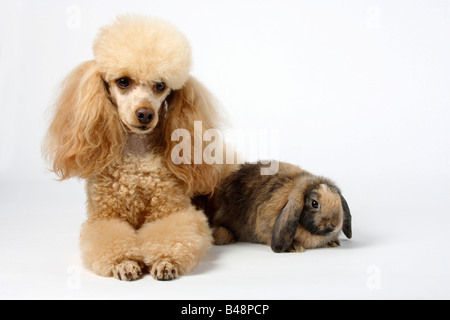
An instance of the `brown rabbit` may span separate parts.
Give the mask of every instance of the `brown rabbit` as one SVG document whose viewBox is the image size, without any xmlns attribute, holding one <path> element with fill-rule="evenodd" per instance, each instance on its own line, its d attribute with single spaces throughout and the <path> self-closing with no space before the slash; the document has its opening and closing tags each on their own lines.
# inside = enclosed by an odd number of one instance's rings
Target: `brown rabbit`
<svg viewBox="0 0 450 320">
<path fill-rule="evenodd" d="M 271 245 L 274 252 L 300 252 L 305 249 L 339 245 L 338 236 L 341 230 L 348 239 L 352 238 L 351 215 L 347 203 L 337 187 L 328 179 L 316 176 L 296 166 L 285 163 L 280 163 L 278 173 L 271 175 L 261 175 L 262 163 L 242 165 L 223 180 L 215 192 L 212 199 L 207 200 L 205 211 L 214 230 L 214 241 L 215 245 L 228 244 L 237 241 L 260 243 Z"/>
</svg>

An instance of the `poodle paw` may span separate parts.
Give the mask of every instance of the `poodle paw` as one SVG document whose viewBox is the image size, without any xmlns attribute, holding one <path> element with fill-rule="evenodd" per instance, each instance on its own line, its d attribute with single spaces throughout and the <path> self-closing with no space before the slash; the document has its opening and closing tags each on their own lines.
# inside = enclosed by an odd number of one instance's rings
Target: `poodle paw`
<svg viewBox="0 0 450 320">
<path fill-rule="evenodd" d="M 155 263 L 152 267 L 152 268 L 150 272 L 154 279 L 159 280 L 170 280 L 178 278 L 178 271 L 177 267 L 172 264 L 169 260 L 165 259 Z"/>
<path fill-rule="evenodd" d="M 113 276 L 117 279 L 124 281 L 132 281 L 138 279 L 142 274 L 142 270 L 141 266 L 138 262 L 131 260 L 125 260 L 120 263 L 114 265 L 112 269 Z"/>
</svg>

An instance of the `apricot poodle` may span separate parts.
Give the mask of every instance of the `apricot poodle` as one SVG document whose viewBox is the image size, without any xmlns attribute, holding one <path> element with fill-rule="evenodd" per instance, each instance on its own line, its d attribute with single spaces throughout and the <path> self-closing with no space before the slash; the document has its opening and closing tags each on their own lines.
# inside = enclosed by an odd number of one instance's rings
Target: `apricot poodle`
<svg viewBox="0 0 450 320">
<path fill-rule="evenodd" d="M 202 131 L 217 127 L 218 114 L 214 100 L 206 89 L 190 75 L 191 55 L 190 46 L 184 35 L 168 22 L 138 15 L 125 15 L 117 18 L 112 24 L 101 29 L 94 44 L 94 60 L 83 63 L 72 72 L 64 82 L 44 144 L 44 152 L 52 165 L 52 169 L 62 180 L 73 177 L 86 178 L 87 206 L 88 220 L 81 227 L 80 246 L 84 265 L 99 275 L 112 276 L 121 280 L 134 280 L 147 270 L 157 280 L 171 280 L 192 270 L 212 244 L 211 232 L 204 213 L 194 208 L 190 199 L 194 195 L 211 193 L 221 178 L 221 168 L 214 164 L 175 164 L 171 159 L 171 150 L 178 142 L 171 139 L 172 132 L 178 128 L 186 129 L 194 136 L 194 120 L 202 121 Z"/>
</svg>

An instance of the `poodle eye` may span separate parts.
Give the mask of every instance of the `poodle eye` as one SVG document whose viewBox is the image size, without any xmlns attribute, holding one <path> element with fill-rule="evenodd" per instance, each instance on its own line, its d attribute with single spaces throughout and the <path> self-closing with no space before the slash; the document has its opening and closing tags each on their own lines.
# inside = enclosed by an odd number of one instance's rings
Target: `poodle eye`
<svg viewBox="0 0 450 320">
<path fill-rule="evenodd" d="M 155 86 L 156 91 L 161 92 L 163 92 L 165 90 L 166 86 L 167 85 L 163 82 L 158 82 L 160 83 L 156 83 Z"/>
<path fill-rule="evenodd" d="M 116 79 L 116 83 L 120 89 L 125 89 L 129 87 L 131 83 L 131 79 L 127 77 L 124 77 L 117 80 Z"/>
<path fill-rule="evenodd" d="M 319 207 L 319 203 L 317 201 L 313 200 L 311 203 L 311 205 L 314 209 L 318 209 Z"/>
</svg>

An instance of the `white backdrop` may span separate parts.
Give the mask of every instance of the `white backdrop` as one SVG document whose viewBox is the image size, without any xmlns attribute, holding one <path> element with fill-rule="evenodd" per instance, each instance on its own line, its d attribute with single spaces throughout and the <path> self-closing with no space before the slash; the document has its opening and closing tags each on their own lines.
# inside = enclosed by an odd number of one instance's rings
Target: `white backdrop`
<svg viewBox="0 0 450 320">
<path fill-rule="evenodd" d="M 82 0 L 0 1 L 0 298 L 54 298 L 114 297 L 129 298 L 340 298 L 450 298 L 449 218 L 450 210 L 450 128 L 450 0 L 381 1 L 371 0 L 323 1 L 275 0 L 181 1 L 88 1 Z M 48 122 L 46 111 L 52 104 L 58 85 L 67 73 L 80 63 L 92 58 L 92 44 L 98 29 L 119 14 L 128 12 L 148 14 L 170 20 L 184 32 L 191 41 L 194 61 L 192 73 L 210 89 L 221 103 L 232 128 L 275 130 L 279 136 L 277 152 L 280 158 L 332 179 L 341 187 L 354 215 L 354 240 L 343 242 L 342 248 L 314 250 L 298 255 L 277 255 L 264 246 L 245 244 L 213 248 L 194 273 L 169 284 L 157 282 L 148 277 L 130 285 L 95 276 L 81 267 L 77 244 L 79 227 L 85 216 L 83 183 L 79 181 L 55 182 L 41 156 L 40 147 Z"/>
</svg>

